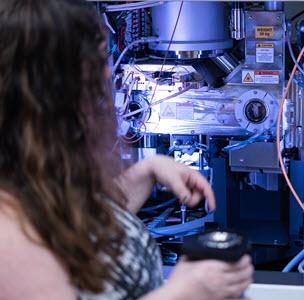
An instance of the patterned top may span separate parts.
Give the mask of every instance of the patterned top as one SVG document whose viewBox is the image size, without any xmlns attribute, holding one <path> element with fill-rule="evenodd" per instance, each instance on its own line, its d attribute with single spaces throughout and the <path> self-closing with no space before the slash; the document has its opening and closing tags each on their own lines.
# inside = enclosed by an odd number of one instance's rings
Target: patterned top
<svg viewBox="0 0 304 300">
<path fill-rule="evenodd" d="M 79 300 L 128 300 L 137 299 L 152 290 L 159 287 L 163 281 L 161 265 L 161 258 L 159 249 L 154 239 L 150 236 L 142 222 L 134 215 L 117 207 L 116 206 L 117 217 L 125 229 L 126 235 L 122 247 L 122 254 L 115 263 L 113 261 L 113 273 L 115 278 L 114 282 L 110 281 L 106 283 L 104 292 L 100 294 L 92 294 L 88 292 L 80 291 L 78 297 Z"/>
</svg>

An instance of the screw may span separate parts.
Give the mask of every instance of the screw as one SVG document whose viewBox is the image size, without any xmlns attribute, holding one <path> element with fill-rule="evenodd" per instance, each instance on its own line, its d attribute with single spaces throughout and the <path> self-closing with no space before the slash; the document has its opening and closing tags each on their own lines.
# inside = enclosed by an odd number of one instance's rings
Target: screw
<svg viewBox="0 0 304 300">
<path fill-rule="evenodd" d="M 259 93 L 257 91 L 253 91 L 254 95 L 255 94 Z"/>
<path fill-rule="evenodd" d="M 242 100 L 238 100 L 238 103 L 241 104 L 242 102 Z"/>
<path fill-rule="evenodd" d="M 270 104 L 273 105 L 275 103 L 272 101 L 270 101 Z"/>
<path fill-rule="evenodd" d="M 274 121 L 275 120 L 270 120 L 270 123 L 273 123 Z"/>
<path fill-rule="evenodd" d="M 236 120 L 239 122 L 240 122 L 244 121 L 241 119 Z"/>
<path fill-rule="evenodd" d="M 195 130 L 191 130 L 191 134 L 195 134 Z"/>
</svg>

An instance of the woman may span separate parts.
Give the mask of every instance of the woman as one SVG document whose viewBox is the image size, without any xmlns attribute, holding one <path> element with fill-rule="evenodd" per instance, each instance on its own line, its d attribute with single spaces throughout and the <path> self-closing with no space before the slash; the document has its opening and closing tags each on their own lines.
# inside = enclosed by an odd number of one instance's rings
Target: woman
<svg viewBox="0 0 304 300">
<path fill-rule="evenodd" d="M 157 181 L 167 186 L 183 201 L 194 206 L 204 194 L 208 198 L 210 209 L 215 209 L 214 197 L 205 179 L 196 172 L 165 157 L 160 156 L 138 163 L 119 176 L 119 159 L 111 152 L 115 139 L 115 118 L 108 85 L 109 71 L 107 67 L 105 38 L 89 5 L 80 0 L 0 0 L 0 213 L 0 300 L 42 299 L 47 300 L 130 299 L 212 299 L 239 298 L 240 293 L 251 283 L 252 268 L 249 258 L 244 256 L 236 265 L 213 261 L 195 262 L 180 261 L 166 284 L 162 285 L 159 252 L 154 241 L 134 215 L 147 199 L 153 184 Z"/>
</svg>

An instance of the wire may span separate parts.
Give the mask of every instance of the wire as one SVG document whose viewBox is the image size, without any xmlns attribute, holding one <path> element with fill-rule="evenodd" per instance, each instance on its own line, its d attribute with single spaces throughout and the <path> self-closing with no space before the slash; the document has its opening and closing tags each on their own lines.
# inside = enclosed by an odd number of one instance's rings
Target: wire
<svg viewBox="0 0 304 300">
<path fill-rule="evenodd" d="M 263 131 L 262 133 L 258 133 L 252 136 L 248 139 L 244 141 L 239 142 L 235 144 L 224 147 L 223 150 L 227 152 L 235 150 L 238 150 L 243 148 L 257 141 L 264 133 Z"/>
<path fill-rule="evenodd" d="M 303 14 L 304 14 L 304 10 L 301 11 L 289 19 L 292 21 L 293 21 Z"/>
<path fill-rule="evenodd" d="M 282 272 L 290 272 L 300 261 L 304 259 L 304 249 L 296 255 L 285 267 Z"/>
<path fill-rule="evenodd" d="M 294 63 L 297 67 L 300 72 L 304 75 L 304 71 L 303 69 L 298 63 L 296 59 L 292 49 L 291 40 L 292 34 L 290 24 L 287 26 L 290 27 L 287 31 L 287 42 L 290 55 Z"/>
<path fill-rule="evenodd" d="M 162 65 L 160 71 L 160 76 L 162 72 L 166 61 L 168 56 L 173 39 L 175 34 L 176 30 L 180 17 L 184 2 L 183 0 L 180 5 L 180 6 L 178 14 L 173 31 L 167 48 Z M 151 102 L 153 101 L 158 85 L 158 82 L 160 81 L 157 81 L 152 95 Z"/>
<path fill-rule="evenodd" d="M 148 8 L 161 5 L 165 2 L 163 1 L 141 1 L 143 2 L 130 3 L 126 4 L 110 5 L 106 6 L 106 10 L 109 12 L 114 12 L 131 10 L 135 10 L 139 9 Z"/>
<path fill-rule="evenodd" d="M 142 43 L 159 42 L 159 38 L 155 37 L 143 37 L 139 39 L 134 41 L 128 45 L 127 45 L 118 58 L 113 67 L 112 71 L 112 75 L 114 76 L 117 69 L 121 61 L 129 49 L 130 49 L 135 45 Z"/>
<path fill-rule="evenodd" d="M 277 124 L 276 133 L 276 140 L 277 152 L 280 165 L 283 175 L 294 197 L 304 212 L 304 205 L 301 200 L 294 188 L 289 178 L 288 177 L 284 164 L 281 151 L 280 140 L 280 132 L 282 117 L 284 104 L 294 76 L 297 68 L 297 65 L 295 64 L 292 70 L 291 74 L 284 92 L 282 98 L 279 109 Z M 304 51 L 304 47 L 303 47 L 297 59 L 298 63 L 301 59 L 303 55 Z"/>
<path fill-rule="evenodd" d="M 207 216 L 191 221 L 182 224 L 166 226 L 163 227 L 151 228 L 147 225 L 147 229 L 151 232 L 153 236 L 159 236 L 174 235 L 194 230 L 203 228 L 206 222 L 208 222 L 213 218 L 212 215 L 207 215 Z"/>
<path fill-rule="evenodd" d="M 160 104 L 163 102 L 181 95 L 182 94 L 188 91 L 194 87 L 194 85 L 189 85 L 188 87 L 178 92 L 168 96 L 164 98 L 159 100 L 152 103 L 147 107 L 141 108 L 131 112 L 124 115 L 123 114 L 123 118 L 127 118 L 137 114 L 143 111 L 147 111 L 149 109 L 153 106 Z"/>
</svg>

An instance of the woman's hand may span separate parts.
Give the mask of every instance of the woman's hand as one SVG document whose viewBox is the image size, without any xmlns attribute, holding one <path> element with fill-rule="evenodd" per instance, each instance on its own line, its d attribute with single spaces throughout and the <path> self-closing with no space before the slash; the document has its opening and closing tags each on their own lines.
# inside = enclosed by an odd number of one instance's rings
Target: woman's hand
<svg viewBox="0 0 304 300">
<path fill-rule="evenodd" d="M 130 168 L 123 174 L 119 177 L 117 181 L 129 201 L 127 205 L 130 211 L 137 212 L 142 206 L 147 199 L 151 192 L 153 185 L 157 182 L 165 186 L 173 192 L 179 199 L 183 203 L 187 203 L 187 205 L 192 206 L 196 205 L 203 197 L 207 198 L 209 210 L 215 210 L 215 198 L 212 190 L 206 179 L 198 172 L 186 166 L 176 162 L 172 158 L 162 155 L 158 155 L 139 162 Z"/>
<path fill-rule="evenodd" d="M 142 298 L 142 300 L 164 299 L 173 300 L 191 299 L 192 300 L 222 300 L 226 299 L 241 300 L 241 295 L 248 287 L 252 283 L 253 268 L 250 257 L 246 255 L 241 260 L 236 263 L 229 263 L 213 260 L 209 260 L 193 262 L 189 262 L 184 260 L 178 263 L 167 282 L 164 286 L 147 296 Z M 162 295 L 167 297 L 163 298 L 162 299 Z"/>
<path fill-rule="evenodd" d="M 183 203 L 185 203 L 189 206 L 194 206 L 199 203 L 201 199 L 205 197 L 208 204 L 209 210 L 215 210 L 215 199 L 214 194 L 207 180 L 198 172 L 185 165 L 176 162 L 171 158 L 164 156 L 159 155 L 152 158 L 150 162 L 156 181 L 160 183 L 170 189 L 179 199 Z"/>
<path fill-rule="evenodd" d="M 209 299 L 216 300 L 229 298 L 230 299 L 239 299 L 241 295 L 248 287 L 252 283 L 253 267 L 251 264 L 251 260 L 249 256 L 243 256 L 241 260 L 234 264 L 213 260 L 209 260 L 194 262 L 180 261 L 168 281 L 167 285 L 177 288 L 178 286 L 178 294 L 182 294 L 185 296 L 177 299 Z M 201 294 L 201 298 L 196 296 Z"/>
</svg>

